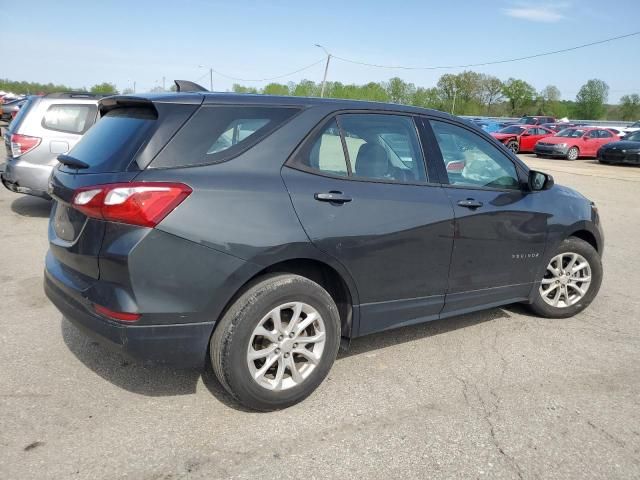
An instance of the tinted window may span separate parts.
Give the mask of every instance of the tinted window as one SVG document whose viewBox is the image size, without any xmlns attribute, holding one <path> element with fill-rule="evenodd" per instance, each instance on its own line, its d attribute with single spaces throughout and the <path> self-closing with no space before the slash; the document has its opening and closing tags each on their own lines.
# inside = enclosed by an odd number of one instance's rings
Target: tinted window
<svg viewBox="0 0 640 480">
<path fill-rule="evenodd" d="M 604 130 L 599 130 L 599 137 L 602 138 L 609 138 L 613 137 L 613 134 L 611 132 Z"/>
<path fill-rule="evenodd" d="M 584 134 L 584 130 L 578 129 L 568 128 L 563 130 L 562 130 L 555 135 L 557 137 L 578 138 L 583 136 Z"/>
<path fill-rule="evenodd" d="M 47 109 L 42 120 L 42 126 L 47 129 L 76 134 L 82 134 L 92 125 L 96 117 L 97 109 L 97 105 L 83 104 L 54 104 Z"/>
<path fill-rule="evenodd" d="M 104 116 L 85 134 L 77 145 L 68 154 L 90 165 L 90 168 L 85 172 L 113 172 L 125 170 L 134 158 L 137 152 L 144 142 L 150 137 L 152 129 L 156 121 L 156 115 L 153 110 L 141 108 L 121 108 L 110 111 Z"/>
<path fill-rule="evenodd" d="M 629 134 L 624 137 L 625 140 L 632 141 L 636 141 L 640 142 L 640 131 L 636 132 L 634 132 Z"/>
<path fill-rule="evenodd" d="M 437 121 L 431 121 L 445 164 L 450 185 L 459 185 L 505 189 L 519 189 L 519 181 L 515 166 L 508 157 L 486 140 L 463 128 L 448 123 Z"/>
<path fill-rule="evenodd" d="M 346 159 L 337 123 L 334 119 L 319 133 L 317 137 L 305 150 L 301 155 L 301 162 L 308 167 L 322 172 L 328 174 L 343 176 L 347 176 L 348 172 Z"/>
<path fill-rule="evenodd" d="M 13 131 L 15 129 L 19 126 L 22 120 L 27 114 L 27 113 L 32 107 L 35 103 L 36 97 L 29 97 L 25 102 L 11 122 L 8 124 L 7 130 Z"/>
<path fill-rule="evenodd" d="M 500 130 L 498 133 L 513 134 L 520 135 L 525 129 L 524 127 L 514 126 L 510 126 Z"/>
<path fill-rule="evenodd" d="M 154 167 L 202 165 L 226 161 L 258 143 L 298 112 L 300 108 L 284 107 L 237 106 L 205 106 L 200 108 L 161 153 L 153 163 Z"/>
<path fill-rule="evenodd" d="M 339 116 L 339 122 L 347 148 L 352 174 L 355 177 L 404 182 L 427 182 L 424 163 L 413 119 L 408 116 L 375 114 L 346 114 Z"/>
</svg>

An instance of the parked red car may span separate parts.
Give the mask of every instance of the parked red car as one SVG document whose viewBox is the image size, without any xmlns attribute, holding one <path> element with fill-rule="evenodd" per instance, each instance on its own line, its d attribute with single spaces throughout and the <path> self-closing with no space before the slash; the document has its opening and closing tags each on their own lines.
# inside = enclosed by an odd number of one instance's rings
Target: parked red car
<svg viewBox="0 0 640 480">
<path fill-rule="evenodd" d="M 570 160 L 574 160 L 580 157 L 590 157 L 595 158 L 599 149 L 602 145 L 620 140 L 620 137 L 610 130 L 605 128 L 597 127 L 578 127 L 574 128 L 568 128 L 559 132 L 552 137 L 548 137 L 538 142 L 535 146 L 534 152 L 539 156 L 563 157 Z"/>
<path fill-rule="evenodd" d="M 554 135 L 555 131 L 539 126 L 515 125 L 511 125 L 491 134 L 495 138 L 505 145 L 507 148 L 515 153 L 522 152 L 533 152 L 536 144 L 540 139 Z"/>
</svg>

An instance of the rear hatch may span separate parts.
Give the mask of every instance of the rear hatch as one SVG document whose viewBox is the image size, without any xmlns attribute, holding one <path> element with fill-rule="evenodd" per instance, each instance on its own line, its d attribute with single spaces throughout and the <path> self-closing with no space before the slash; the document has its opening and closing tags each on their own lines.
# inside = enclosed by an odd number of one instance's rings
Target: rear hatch
<svg viewBox="0 0 640 480">
<path fill-rule="evenodd" d="M 85 290 L 96 280 L 100 278 L 99 255 L 109 221 L 85 215 L 77 206 L 71 206 L 77 193 L 108 184 L 128 184 L 138 175 L 199 106 L 199 102 L 181 103 L 155 103 L 143 98 L 131 97 L 109 97 L 100 102 L 101 119 L 85 134 L 81 140 L 68 154 L 59 157 L 61 163 L 54 171 L 50 180 L 49 190 L 54 201 L 49 224 L 50 253 L 47 258 L 47 267 L 57 278 L 75 290 Z"/>
</svg>

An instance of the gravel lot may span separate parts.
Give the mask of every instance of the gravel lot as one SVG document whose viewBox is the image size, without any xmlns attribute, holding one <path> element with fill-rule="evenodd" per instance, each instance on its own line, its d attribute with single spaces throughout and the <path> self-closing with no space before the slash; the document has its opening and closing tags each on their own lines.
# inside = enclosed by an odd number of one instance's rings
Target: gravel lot
<svg viewBox="0 0 640 480">
<path fill-rule="evenodd" d="M 389 478 L 640 478 L 640 303 L 639 218 L 640 168 L 602 166 L 586 159 L 572 163 L 523 157 L 527 162 L 554 175 L 557 182 L 577 188 L 598 203 L 606 232 L 605 279 L 599 296 L 589 309 L 571 320 L 538 319 L 517 305 L 357 339 L 348 353 L 341 354 L 326 382 L 306 402 L 281 412 L 261 414 L 240 410 L 225 394 L 211 373 L 187 372 L 132 363 L 85 338 L 50 305 L 41 290 L 49 203 L 0 190 L 0 276 L 2 287 L 0 325 L 0 479 L 21 479 L 338 478 L 384 479 Z"/>
</svg>

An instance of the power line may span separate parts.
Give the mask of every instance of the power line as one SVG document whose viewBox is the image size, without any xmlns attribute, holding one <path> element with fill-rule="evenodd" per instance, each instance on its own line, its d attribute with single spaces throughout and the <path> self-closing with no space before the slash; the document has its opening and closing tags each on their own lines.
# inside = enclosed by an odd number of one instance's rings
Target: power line
<svg viewBox="0 0 640 480">
<path fill-rule="evenodd" d="M 413 70 L 426 70 L 449 69 L 467 68 L 515 62 L 525 60 L 567 52 L 606 43 L 634 36 L 640 35 L 640 31 L 609 38 L 602 40 L 588 43 L 568 48 L 541 53 L 527 56 L 508 59 L 485 62 L 460 65 L 431 66 L 419 67 L 385 65 L 368 63 L 332 55 L 335 59 L 354 64 L 372 67 L 390 69 Z"/>
<path fill-rule="evenodd" d="M 249 82 L 256 82 L 269 81 L 278 79 L 290 76 L 295 74 L 309 69 L 325 61 L 325 58 L 291 72 L 276 76 L 272 77 L 265 78 L 259 79 L 248 79 L 235 77 L 221 72 L 214 69 L 213 72 L 225 78 L 238 81 Z"/>
</svg>

